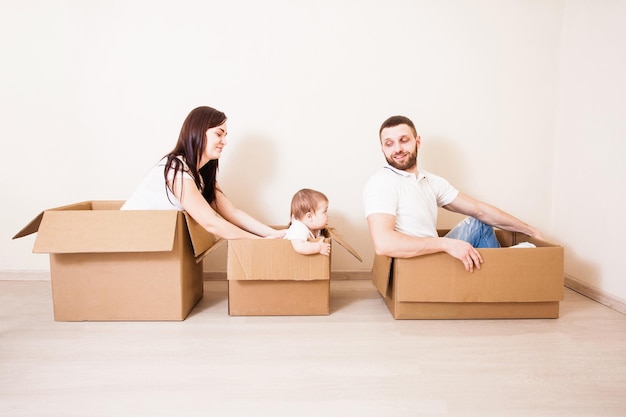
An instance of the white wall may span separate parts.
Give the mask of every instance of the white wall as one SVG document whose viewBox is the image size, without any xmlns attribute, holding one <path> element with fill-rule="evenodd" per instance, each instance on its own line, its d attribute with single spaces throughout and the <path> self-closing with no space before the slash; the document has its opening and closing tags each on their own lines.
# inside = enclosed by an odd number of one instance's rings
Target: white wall
<svg viewBox="0 0 626 417">
<path fill-rule="evenodd" d="M 306 2 L 238 0 L 219 2 L 181 0 L 57 2 L 31 0 L 0 1 L 0 44 L 2 51 L 0 71 L 0 136 L 5 151 L 0 179 L 5 198 L 0 219 L 0 270 L 47 270 L 47 255 L 31 255 L 33 237 L 13 241 L 9 238 L 42 209 L 87 199 L 125 199 L 148 168 L 174 145 L 181 124 L 188 111 L 199 105 L 212 105 L 229 115 L 229 143 L 221 160 L 220 183 L 234 202 L 270 225 L 287 222 L 291 195 L 302 186 L 320 189 L 330 197 L 332 222 L 366 259 L 362 265 L 337 248 L 332 262 L 335 270 L 370 270 L 373 252 L 361 203 L 363 183 L 385 162 L 378 148 L 377 127 L 390 114 L 405 114 L 414 120 L 423 138 L 421 165 L 446 177 L 464 192 L 492 203 L 543 229 L 548 237 L 562 241 L 551 225 L 558 75 L 563 12 L 563 1 L 450 0 L 445 2 L 396 0 L 378 1 L 323 0 Z M 223 270 L 223 261 L 214 257 L 206 264 L 206 270 Z M 449 226 L 452 219 L 445 217 L 441 226 Z"/>
<path fill-rule="evenodd" d="M 624 275 L 623 239 L 626 231 L 623 215 L 626 199 L 626 94 L 626 1 L 591 2 L 582 0 L 568 0 L 565 6 L 562 57 L 560 76 L 560 98 L 556 150 L 553 216 L 553 231 L 566 245 L 566 274 L 575 280 L 626 301 L 626 281 Z"/>
</svg>

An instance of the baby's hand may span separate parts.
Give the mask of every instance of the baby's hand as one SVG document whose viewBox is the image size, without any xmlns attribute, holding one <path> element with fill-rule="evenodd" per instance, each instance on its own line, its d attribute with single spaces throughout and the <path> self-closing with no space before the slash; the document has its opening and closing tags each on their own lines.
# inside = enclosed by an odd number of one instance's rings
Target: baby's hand
<svg viewBox="0 0 626 417">
<path fill-rule="evenodd" d="M 324 242 L 323 238 L 322 240 L 319 241 L 320 247 L 320 249 L 319 253 L 323 255 L 328 256 L 330 255 L 331 245 L 328 243 Z"/>
</svg>

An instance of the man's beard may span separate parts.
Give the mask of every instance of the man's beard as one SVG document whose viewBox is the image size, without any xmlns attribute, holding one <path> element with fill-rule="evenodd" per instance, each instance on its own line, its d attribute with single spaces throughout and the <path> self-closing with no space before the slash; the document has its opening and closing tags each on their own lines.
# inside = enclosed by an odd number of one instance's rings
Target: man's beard
<svg viewBox="0 0 626 417">
<path fill-rule="evenodd" d="M 399 170 L 407 170 L 415 167 L 417 162 L 417 146 L 414 151 L 409 153 L 408 158 L 405 163 L 399 163 L 394 160 L 392 154 L 392 157 L 386 158 L 387 162 L 393 167 Z"/>
</svg>

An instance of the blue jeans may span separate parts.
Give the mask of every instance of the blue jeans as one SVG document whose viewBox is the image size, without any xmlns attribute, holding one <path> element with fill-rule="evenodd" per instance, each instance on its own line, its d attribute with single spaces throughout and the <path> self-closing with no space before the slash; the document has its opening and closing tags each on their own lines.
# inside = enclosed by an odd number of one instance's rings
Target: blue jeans
<svg viewBox="0 0 626 417">
<path fill-rule="evenodd" d="M 455 239 L 466 241 L 476 248 L 499 248 L 500 246 L 492 226 L 487 225 L 479 220 L 472 217 L 468 217 L 462 221 L 446 234 L 445 237 Z"/>
</svg>

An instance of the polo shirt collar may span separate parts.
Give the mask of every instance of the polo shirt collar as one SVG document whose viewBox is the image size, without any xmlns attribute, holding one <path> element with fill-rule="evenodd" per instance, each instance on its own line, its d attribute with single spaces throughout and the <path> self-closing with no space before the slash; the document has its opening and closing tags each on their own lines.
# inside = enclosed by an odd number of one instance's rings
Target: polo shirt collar
<svg viewBox="0 0 626 417">
<path fill-rule="evenodd" d="M 417 175 L 401 170 L 398 169 L 388 164 L 387 165 L 383 167 L 387 169 L 388 169 L 397 174 L 404 177 L 411 177 L 415 178 L 418 180 L 426 176 L 424 173 L 418 170 L 418 171 Z"/>
</svg>

